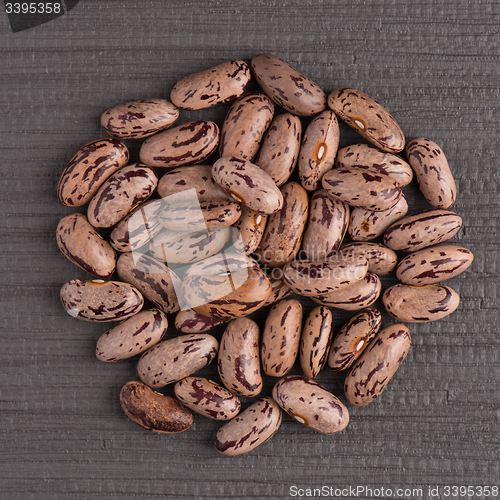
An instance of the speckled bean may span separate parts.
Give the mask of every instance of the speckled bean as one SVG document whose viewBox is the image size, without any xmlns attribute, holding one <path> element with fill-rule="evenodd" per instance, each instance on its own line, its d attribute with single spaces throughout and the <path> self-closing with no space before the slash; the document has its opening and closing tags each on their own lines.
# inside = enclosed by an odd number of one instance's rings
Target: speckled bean
<svg viewBox="0 0 500 500">
<path fill-rule="evenodd" d="M 250 92 L 240 97 L 231 107 L 226 117 L 222 127 L 219 149 L 219 153 L 221 157 L 228 156 L 235 156 L 242 159 L 252 161 L 257 154 L 263 137 L 273 118 L 274 112 L 274 104 L 266 95 L 260 92 Z"/>
<path fill-rule="evenodd" d="M 227 326 L 221 338 L 218 359 L 218 367 L 219 375 L 226 388 L 236 395 L 252 397 L 256 396 L 262 391 L 262 378 L 260 368 L 259 341 L 259 328 L 256 322 L 248 318 L 238 318 L 231 321 Z"/>
<path fill-rule="evenodd" d="M 145 140 L 140 150 L 140 158 L 142 162 L 150 166 L 161 167 L 176 167 L 184 165 L 190 165 L 202 162 L 211 155 L 218 146 L 220 133 L 218 127 L 214 122 L 202 120 L 198 120 L 175 127 L 159 133 Z"/>
<path fill-rule="evenodd" d="M 321 261 L 331 256 L 337 251 L 341 244 L 348 227 L 349 217 L 349 206 L 342 201 L 330 197 L 325 190 L 317 190 L 311 198 L 307 227 L 304 233 L 302 244 L 301 257 L 306 260 L 316 260 Z"/>
<path fill-rule="evenodd" d="M 249 84 L 251 76 L 249 67 L 243 60 L 230 60 L 208 69 L 187 76 L 176 83 L 171 92 L 170 98 L 175 105 L 182 109 L 193 110 L 199 110 L 208 108 L 231 101 L 235 99 L 245 92 Z"/>
<path fill-rule="evenodd" d="M 224 250 L 213 256 L 192 264 L 185 272 L 183 278 L 185 279 L 190 276 L 196 275 L 203 276 L 227 275 L 229 273 L 233 273 L 248 268 L 258 268 L 259 266 L 256 260 L 251 257 L 241 253 Z"/>
<path fill-rule="evenodd" d="M 415 286 L 403 284 L 398 284 L 390 287 L 385 291 L 382 298 L 385 308 L 389 314 L 397 320 L 408 323 L 418 323 L 434 321 L 441 319 L 449 315 L 458 307 L 460 300 L 459 295 L 453 290 L 447 286 L 436 284 L 432 284 L 420 286 Z"/>
<path fill-rule="evenodd" d="M 337 291 L 326 294 L 310 297 L 317 303 L 331 307 L 344 310 L 357 310 L 362 309 L 371 305 L 378 299 L 381 291 L 381 282 L 379 278 L 376 274 L 368 272 L 364 278 L 354 283 L 347 287 Z"/>
<path fill-rule="evenodd" d="M 191 410 L 210 419 L 227 421 L 231 419 L 239 413 L 241 406 L 239 399 L 229 391 L 223 387 L 205 378 L 197 377 L 188 377 L 178 381 L 174 387 L 175 394 L 178 400 Z"/>
<path fill-rule="evenodd" d="M 407 355 L 411 342 L 410 332 L 406 326 L 401 324 L 393 324 L 380 331 L 363 352 L 346 377 L 344 385 L 344 393 L 349 402 L 357 406 L 366 406 L 379 397 Z"/>
<path fill-rule="evenodd" d="M 151 99 L 124 103 L 108 110 L 101 115 L 101 125 L 110 136 L 120 139 L 139 139 L 148 137 L 171 126 L 177 119 L 179 115 L 179 111 L 170 101 L 163 99 Z"/>
<path fill-rule="evenodd" d="M 371 143 L 383 150 L 389 152 L 398 152 L 404 150 L 405 140 L 404 136 L 399 126 L 394 119 L 383 106 L 370 96 L 363 92 L 350 88 L 341 88 L 332 92 L 328 98 L 328 106 L 346 122 L 350 126 L 356 130 Z"/>
<path fill-rule="evenodd" d="M 205 332 L 217 326 L 221 325 L 230 321 L 230 318 L 211 318 L 198 313 L 191 309 L 186 309 L 178 312 L 175 319 L 175 323 L 176 329 L 183 333 L 200 333 Z"/>
<path fill-rule="evenodd" d="M 301 367 L 306 377 L 313 380 L 323 368 L 326 363 L 332 340 L 332 326 L 333 316 L 330 310 L 324 306 L 320 306 L 313 309 L 309 314 L 302 332 L 301 337 L 299 356 Z"/>
<path fill-rule="evenodd" d="M 317 84 L 293 68 L 286 62 L 271 54 L 261 54 L 254 57 L 251 64 L 253 72 L 257 81 L 267 95 L 271 97 L 275 103 L 291 113 L 301 116 L 312 116 L 318 114 L 326 108 L 326 97 L 324 93 Z"/>
<path fill-rule="evenodd" d="M 428 139 L 420 137 L 409 142 L 406 147 L 406 153 L 410 164 L 415 172 L 421 192 L 430 204 L 438 208 L 448 208 L 455 203 L 456 195 L 456 185 L 447 160 L 441 148 L 434 142 Z"/>
<path fill-rule="evenodd" d="M 388 247 L 394 250 L 409 252 L 417 251 L 429 246 L 444 242 L 450 239 L 459 231 L 462 226 L 462 218 L 454 212 L 442 209 L 429 209 L 412 214 L 400 219 L 389 227 L 384 234 L 383 242 Z"/>
<path fill-rule="evenodd" d="M 368 264 L 368 271 L 380 275 L 387 275 L 396 268 L 397 262 L 397 256 L 395 252 L 381 244 L 366 242 L 356 242 L 343 246 L 340 250 L 341 253 L 350 257 L 363 260 L 367 260 Z"/>
<path fill-rule="evenodd" d="M 288 180 L 297 164 L 301 142 L 302 127 L 300 119 L 296 116 L 289 113 L 284 113 L 275 117 L 271 123 L 262 141 L 260 150 L 256 158 L 254 163 L 267 173 L 273 180 L 278 187 L 283 185 Z"/>
<path fill-rule="evenodd" d="M 263 370 L 268 376 L 281 377 L 290 371 L 296 359 L 300 344 L 300 336 L 302 328 L 302 305 L 298 300 L 292 299 L 287 300 L 283 300 L 273 305 L 268 314 L 262 336 L 260 350 L 261 348 L 261 358 Z"/>
<path fill-rule="evenodd" d="M 295 258 L 300 248 L 302 240 L 302 236 L 305 228 L 308 215 L 308 209 L 309 205 L 307 193 L 301 185 L 295 182 L 290 182 L 281 188 L 284 201 L 283 208 L 270 216 L 265 231 L 258 248 L 256 249 L 256 253 L 260 262 L 270 267 L 281 267 Z"/>
<path fill-rule="evenodd" d="M 349 414 L 347 408 L 338 398 L 316 382 L 305 377 L 294 375 L 290 375 L 277 382 L 273 389 L 273 398 L 283 410 L 300 423 L 318 432 L 325 434 L 335 434 L 340 432 L 349 424 Z"/>
<path fill-rule="evenodd" d="M 409 255 L 402 260 L 397 267 L 396 272 L 397 278 L 403 283 L 411 285 L 421 285 L 437 283 L 456 276 L 466 270 L 471 264 L 473 260 L 473 254 L 468 249 L 454 245 L 440 245 L 420 250 Z"/>
<path fill-rule="evenodd" d="M 359 312 L 352 316 L 348 322 L 344 324 L 333 340 L 330 351 L 328 355 L 328 365 L 333 372 L 339 372 L 348 368 L 357 360 L 371 340 L 375 336 L 379 329 L 381 324 L 381 313 L 376 309 L 370 307 Z"/>
<path fill-rule="evenodd" d="M 399 156 L 381 150 L 373 145 L 363 144 L 350 145 L 339 150 L 335 161 L 335 165 L 340 168 L 349 167 L 355 167 L 360 169 L 373 171 L 391 176 L 403 187 L 409 184 L 413 178 L 413 171 L 410 165 Z"/>
<path fill-rule="evenodd" d="M 100 361 L 107 362 L 114 362 L 129 358 L 134 356 L 157 344 L 166 333 L 168 325 L 168 320 L 165 314 L 161 311 L 157 309 L 150 309 L 152 310 L 142 311 L 112 328 L 103 334 L 97 342 L 96 349 L 96 356 Z"/>
<path fill-rule="evenodd" d="M 221 318 L 234 318 L 247 315 L 259 309 L 266 301 L 271 293 L 271 284 L 266 274 L 261 269 L 250 268 L 231 273 L 231 276 L 190 276 L 182 284 L 182 295 L 188 306 L 197 312 L 210 317 Z"/>
<path fill-rule="evenodd" d="M 178 433 L 185 431 L 193 424 L 193 415 L 187 408 L 174 398 L 168 396 L 164 396 L 154 391 L 144 384 L 137 381 L 131 381 L 124 385 L 120 393 L 120 402 L 123 410 L 128 417 L 133 421 L 143 427 L 154 432 L 167 434 Z"/>
<path fill-rule="evenodd" d="M 136 206 L 145 201 L 151 196 L 156 188 L 158 181 L 158 177 L 155 171 L 148 167 L 138 164 L 134 164 L 121 169 L 105 181 L 89 204 L 87 214 L 89 222 L 95 227 L 107 228 L 113 226 L 130 213 Z"/>
<path fill-rule="evenodd" d="M 57 196 L 61 204 L 72 207 L 79 207 L 88 203 L 97 192 L 106 179 L 119 169 L 126 165 L 130 156 L 127 147 L 121 142 L 116 139 L 105 138 L 91 142 L 81 148 L 67 165 L 59 181 L 57 189 Z"/>
<path fill-rule="evenodd" d="M 366 276 L 368 265 L 367 261 L 361 262 L 357 259 L 350 259 L 344 256 L 338 256 L 337 258 L 326 261 L 307 261 L 299 260 L 293 261 L 286 265 L 283 270 L 283 277 L 290 288 L 300 295 L 307 296 L 313 296 L 325 294 L 346 288 L 360 280 Z"/>
<path fill-rule="evenodd" d="M 184 335 L 161 342 L 144 353 L 138 362 L 137 369 L 141 380 L 150 387 L 160 388 L 177 381 L 192 374 L 210 364 L 217 355 L 218 343 L 214 337 L 206 333 Z"/>
<path fill-rule="evenodd" d="M 342 168 L 334 169 L 326 173 L 322 179 L 322 185 L 329 195 L 340 200 L 345 202 L 354 207 L 359 207 L 373 211 L 384 211 L 393 207 L 399 200 L 402 194 L 401 187 L 394 179 L 387 175 L 364 170 L 353 167 L 351 168 Z"/>
<path fill-rule="evenodd" d="M 383 211 L 372 211 L 357 207 L 352 209 L 350 213 L 350 219 L 348 229 L 349 236 L 355 241 L 368 241 L 383 235 L 389 226 L 406 215 L 408 211 L 408 204 L 405 196 L 403 193 L 398 202 L 390 209 Z"/>
<path fill-rule="evenodd" d="M 116 263 L 116 254 L 110 244 L 101 237 L 89 223 L 85 215 L 79 213 L 75 213 L 66 216 L 59 222 L 56 231 L 56 238 L 58 246 L 62 253 L 73 263 L 90 274 L 96 277 L 105 279 L 110 278 L 115 269 Z"/>
<path fill-rule="evenodd" d="M 257 248 L 263 236 L 266 225 L 267 224 L 268 216 L 264 214 L 260 214 L 252 210 L 247 207 L 243 206 L 240 218 L 238 220 L 233 226 L 236 230 L 233 234 L 233 243 L 242 247 L 243 252 L 248 255 L 254 252 Z"/>
<path fill-rule="evenodd" d="M 227 191 L 236 200 L 254 211 L 265 214 L 271 214 L 276 212 L 283 207 L 283 197 L 281 192 L 269 175 L 257 166 L 248 161 L 234 157 L 222 157 L 212 166 L 212 175 L 215 181 Z"/>
<path fill-rule="evenodd" d="M 315 117 L 309 124 L 304 134 L 300 150 L 300 154 L 298 162 L 298 172 L 301 184 L 306 190 L 311 191 L 316 190 L 324 174 L 332 169 L 337 152 L 339 141 L 339 125 L 335 114 L 331 110 L 326 110 Z"/>
<path fill-rule="evenodd" d="M 281 425 L 282 417 L 281 410 L 275 401 L 270 397 L 266 397 L 252 404 L 237 416 L 225 424 L 218 430 L 215 443 L 215 448 L 221 453 L 225 455 L 232 456 L 240 455 L 251 451 L 257 447 L 263 444 L 275 434 Z"/>
<path fill-rule="evenodd" d="M 281 276 L 275 277 L 273 278 L 271 274 L 270 280 L 272 289 L 271 294 L 265 303 L 264 306 L 272 305 L 280 300 L 285 298 L 292 294 L 293 292 L 287 284 L 282 278 Z"/>
<path fill-rule="evenodd" d="M 91 322 L 106 322 L 126 319 L 138 313 L 143 307 L 144 299 L 138 290 L 130 284 L 114 281 L 105 281 L 100 279 L 86 280 L 74 279 L 64 284 L 60 291 L 60 298 L 63 306 L 67 313 L 75 318 Z"/>
<path fill-rule="evenodd" d="M 181 282 L 177 275 L 163 263 L 145 254 L 139 252 L 127 253 L 122 253 L 117 262 L 117 272 L 121 280 L 130 284 L 137 288 L 145 298 L 146 298 L 165 313 L 173 313 L 179 310 L 179 304 L 175 290 L 180 290 Z"/>
</svg>

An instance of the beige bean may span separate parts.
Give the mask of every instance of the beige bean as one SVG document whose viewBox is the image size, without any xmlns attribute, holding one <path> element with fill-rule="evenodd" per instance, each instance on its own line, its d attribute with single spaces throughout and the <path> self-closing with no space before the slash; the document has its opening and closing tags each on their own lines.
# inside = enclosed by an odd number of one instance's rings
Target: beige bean
<svg viewBox="0 0 500 500">
<path fill-rule="evenodd" d="M 368 264 L 368 271 L 376 274 L 380 276 L 388 274 L 396 268 L 397 262 L 397 256 L 395 252 L 381 244 L 366 242 L 354 242 L 340 248 L 340 253 L 349 257 L 363 261 L 363 260 L 367 260 Z"/>
<path fill-rule="evenodd" d="M 176 329 L 183 333 L 200 333 L 205 332 L 217 326 L 221 325 L 230 321 L 230 318 L 211 318 L 198 313 L 191 309 L 186 309 L 178 312 L 175 319 L 175 325 Z"/>
<path fill-rule="evenodd" d="M 298 300 L 292 299 L 287 300 L 283 300 L 273 305 L 267 317 L 261 340 L 261 359 L 264 372 L 269 376 L 280 377 L 289 372 L 293 366 L 298 353 L 300 342 L 300 336 L 302 328 L 302 305 Z"/>
<path fill-rule="evenodd" d="M 232 226 L 237 230 L 233 234 L 233 242 L 236 245 L 241 245 L 244 253 L 248 255 L 254 252 L 257 248 L 263 236 L 268 219 L 267 215 L 256 212 L 243 205 L 240 218 Z"/>
<path fill-rule="evenodd" d="M 277 382 L 273 389 L 273 398 L 283 410 L 300 423 L 318 432 L 325 434 L 335 434 L 340 432 L 349 424 L 349 413 L 344 404 L 335 396 L 318 383 L 305 377 L 294 375 L 290 375 Z"/>
<path fill-rule="evenodd" d="M 380 331 L 363 352 L 346 377 L 344 385 L 344 393 L 349 402 L 357 406 L 365 406 L 374 401 L 385 389 L 406 356 L 410 347 L 411 341 L 410 333 L 407 327 L 401 324 L 393 324 Z"/>
<path fill-rule="evenodd" d="M 271 294 L 265 303 L 263 307 L 274 304 L 280 300 L 286 298 L 294 292 L 291 289 L 280 275 L 273 278 L 271 274 L 270 280 L 272 289 Z"/>
</svg>

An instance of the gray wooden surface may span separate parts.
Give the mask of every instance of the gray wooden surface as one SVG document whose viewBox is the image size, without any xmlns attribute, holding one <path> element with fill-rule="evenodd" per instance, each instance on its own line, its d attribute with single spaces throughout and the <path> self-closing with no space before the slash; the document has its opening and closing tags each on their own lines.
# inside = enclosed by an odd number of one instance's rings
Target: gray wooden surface
<svg viewBox="0 0 500 500">
<path fill-rule="evenodd" d="M 168 499 L 291 498 L 295 487 L 390 488 L 394 499 L 397 488 L 423 488 L 401 498 L 431 498 L 428 488 L 439 486 L 439 498 L 444 498 L 444 485 L 500 485 L 499 429 L 500 191 L 500 5 L 499 1 L 363 0 L 232 0 L 146 0 L 142 1 L 82 0 L 70 13 L 42 26 L 13 35 L 4 12 L 0 12 L 0 448 L 0 499 Z M 218 455 L 212 444 L 219 424 L 197 417 L 189 432 L 173 436 L 154 435 L 131 422 L 121 411 L 117 395 L 124 382 L 136 378 L 135 359 L 107 366 L 94 358 L 95 341 L 107 327 L 76 321 L 64 312 L 57 297 L 62 284 L 70 278 L 86 276 L 59 253 L 53 233 L 59 219 L 72 211 L 58 204 L 54 192 L 63 167 L 81 145 L 104 136 L 98 116 L 108 108 L 131 99 L 168 96 L 170 88 L 181 77 L 231 58 L 249 59 L 260 52 L 276 53 L 316 81 L 327 93 L 340 86 L 352 86 L 368 92 L 384 103 L 401 125 L 407 137 L 429 136 L 444 148 L 456 178 L 459 194 L 454 209 L 464 218 L 464 229 L 454 240 L 475 252 L 473 267 L 449 283 L 461 296 L 461 306 L 452 316 L 435 323 L 410 325 L 414 345 L 381 399 L 366 408 L 349 407 L 352 422 L 337 436 L 321 436 L 287 417 L 273 439 L 247 456 L 231 458 Z M 342 398 L 342 377 L 324 370 L 318 380 Z M 182 113 L 182 121 L 205 116 L 221 122 L 228 106 L 204 112 Z M 413 210 L 426 207 L 413 184 L 406 189 Z M 358 141 L 355 133 L 342 126 L 341 146 Z M 391 498 L 378 490 L 342 498 Z M 335 313 L 337 328 L 350 314 Z M 269 395 L 274 381 L 267 380 L 263 394 Z M 214 366 L 202 373 L 215 374 Z"/>
</svg>

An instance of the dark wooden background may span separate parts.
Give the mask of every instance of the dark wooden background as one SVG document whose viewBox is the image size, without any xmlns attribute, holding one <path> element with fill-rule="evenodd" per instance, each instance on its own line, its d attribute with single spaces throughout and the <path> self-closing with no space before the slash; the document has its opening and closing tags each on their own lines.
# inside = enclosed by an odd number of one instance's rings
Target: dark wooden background
<svg viewBox="0 0 500 500">
<path fill-rule="evenodd" d="M 329 0 L 144 0 L 139 2 L 110 0 L 82 0 L 70 13 L 40 27 L 13 34 L 3 8 L 0 14 L 0 372 L 0 499 L 168 499 L 290 498 L 291 487 L 323 487 L 423 488 L 423 496 L 410 495 L 403 498 L 429 498 L 428 486 L 500 485 L 499 427 L 500 193 L 500 5 L 499 1 Z M 413 341 L 411 351 L 381 399 L 366 408 L 349 407 L 352 422 L 339 436 L 321 436 L 287 417 L 273 439 L 247 456 L 230 458 L 219 455 L 212 446 L 219 423 L 197 417 L 190 431 L 175 436 L 154 435 L 131 422 L 121 411 L 117 394 L 126 381 L 137 378 L 134 360 L 108 365 L 95 360 L 95 341 L 108 327 L 80 322 L 65 314 L 59 302 L 59 289 L 67 279 L 86 276 L 59 253 L 53 233 L 59 219 L 72 211 L 58 204 L 54 191 L 65 164 L 84 143 L 105 136 L 98 123 L 101 112 L 117 104 L 139 98 L 166 97 L 178 78 L 233 58 L 249 59 L 261 52 L 275 53 L 315 80 L 327 93 L 341 86 L 352 86 L 376 96 L 391 111 L 408 137 L 429 136 L 444 148 L 460 192 L 454 208 L 464 219 L 464 229 L 454 240 L 472 250 L 476 257 L 471 269 L 448 283 L 461 294 L 461 305 L 453 315 L 436 323 L 410 325 Z M 325 370 L 317 380 L 342 398 L 342 378 Z M 204 116 L 221 122 L 228 106 L 203 112 L 181 113 L 184 121 Z M 413 184 L 406 189 L 413 210 L 426 207 Z M 342 126 L 341 146 L 358 141 L 355 133 Z M 350 314 L 335 312 L 337 328 Z M 274 381 L 267 380 L 263 394 L 269 395 Z M 214 366 L 202 373 L 215 374 Z"/>
</svg>

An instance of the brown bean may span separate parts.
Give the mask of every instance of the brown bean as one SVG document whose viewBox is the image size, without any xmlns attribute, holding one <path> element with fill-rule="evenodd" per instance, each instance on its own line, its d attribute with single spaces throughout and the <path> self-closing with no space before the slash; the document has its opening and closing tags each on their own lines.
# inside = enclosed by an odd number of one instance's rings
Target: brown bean
<svg viewBox="0 0 500 500">
<path fill-rule="evenodd" d="M 116 254 L 110 244 L 101 237 L 90 224 L 84 214 L 75 213 L 66 216 L 59 222 L 56 231 L 56 238 L 58 246 L 62 253 L 73 263 L 90 274 L 96 277 L 105 279 L 110 278 L 115 269 L 116 263 Z"/>
<path fill-rule="evenodd" d="M 292 299 L 288 300 L 283 300 L 273 305 L 267 317 L 261 340 L 261 356 L 262 366 L 265 373 L 270 376 L 281 377 L 290 371 L 294 363 L 298 353 L 300 342 L 300 336 L 302 328 L 302 304 L 297 300 Z"/>
<path fill-rule="evenodd" d="M 276 103 L 287 111 L 296 115 L 303 116 L 312 116 L 318 114 L 326 108 L 326 97 L 323 91 L 310 79 L 293 68 L 286 62 L 271 54 L 261 54 L 254 57 L 251 64 L 252 69 L 257 81 L 264 91 Z"/>
<path fill-rule="evenodd" d="M 237 230 L 233 234 L 233 242 L 238 248 L 240 247 L 243 252 L 248 255 L 254 252 L 257 248 L 263 236 L 266 225 L 267 224 L 268 216 L 254 211 L 243 205 L 240 218 L 232 226 Z"/>
<path fill-rule="evenodd" d="M 179 115 L 178 109 L 169 101 L 164 99 L 151 99 L 124 103 L 108 110 L 101 115 L 101 125 L 110 136 L 122 139 L 139 139 L 148 137 L 171 126 L 177 119 Z"/>
<path fill-rule="evenodd" d="M 262 378 L 260 370 L 259 339 L 259 328 L 256 322 L 248 318 L 238 318 L 231 321 L 226 328 L 221 338 L 218 359 L 218 367 L 219 375 L 226 388 L 236 395 L 252 397 L 258 395 L 262 389 Z"/>
<path fill-rule="evenodd" d="M 141 426 L 149 430 L 159 433 L 169 434 L 182 432 L 188 429 L 193 423 L 193 416 L 187 408 L 174 398 L 168 396 L 164 396 L 152 390 L 147 386 L 137 381 L 131 381 L 124 385 L 120 393 L 120 402 L 123 410 L 130 419 Z"/>
<path fill-rule="evenodd" d="M 258 92 L 250 92 L 240 97 L 231 107 L 226 117 L 222 128 L 219 149 L 220 156 L 235 156 L 242 159 L 252 161 L 259 149 L 263 137 L 272 120 L 274 113 L 274 104 L 265 94 Z"/>
<path fill-rule="evenodd" d="M 184 279 L 194 275 L 203 276 L 208 276 L 225 275 L 249 268 L 259 268 L 257 261 L 251 257 L 241 253 L 224 250 L 213 256 L 192 264 L 184 273 Z"/>
<path fill-rule="evenodd" d="M 140 160 L 148 166 L 163 167 L 175 167 L 200 163 L 210 156 L 218 146 L 219 138 L 219 128 L 214 122 L 202 120 L 198 120 L 181 125 L 156 134 L 145 141 L 142 145 L 140 152 Z"/>
<path fill-rule="evenodd" d="M 361 356 L 353 366 L 345 380 L 344 387 L 344 392 L 349 402 L 357 406 L 366 406 L 380 396 L 406 356 L 410 347 L 411 341 L 410 333 L 407 327 L 401 324 L 394 324 L 382 329 L 366 348 Z"/>
<path fill-rule="evenodd" d="M 219 325 L 229 322 L 231 318 L 211 318 L 198 313 L 191 309 L 186 309 L 178 312 L 175 319 L 175 323 L 176 329 L 183 333 L 200 333 L 205 332 Z"/>
<path fill-rule="evenodd" d="M 316 190 L 324 174 L 332 169 L 337 152 L 339 141 L 339 127 L 337 119 L 334 113 L 329 110 L 325 110 L 314 118 L 309 124 L 304 134 L 300 150 L 300 154 L 298 162 L 298 171 L 301 184 L 306 190 L 311 191 Z"/>
<path fill-rule="evenodd" d="M 88 203 L 97 192 L 106 179 L 119 169 L 126 165 L 130 156 L 127 147 L 121 142 L 116 139 L 105 138 L 88 143 L 78 151 L 66 167 L 58 183 L 57 194 L 58 199 L 63 206 L 79 207 Z"/>
<path fill-rule="evenodd" d="M 173 103 L 181 109 L 194 110 L 204 109 L 228 102 L 240 96 L 247 88 L 251 79 L 250 69 L 244 61 L 240 60 L 231 60 L 210 68 L 187 76 L 176 83 L 171 92 L 170 97 Z"/>
<path fill-rule="evenodd" d="M 399 126 L 394 119 L 382 105 L 366 93 L 350 88 L 341 88 L 332 92 L 328 98 L 328 106 L 346 122 L 350 126 L 356 130 L 371 143 L 383 150 L 389 152 L 398 152 L 404 150 L 405 138 Z"/>
<path fill-rule="evenodd" d="M 267 173 L 273 180 L 278 187 L 282 186 L 290 177 L 297 163 L 300 149 L 302 129 L 302 126 L 299 118 L 291 113 L 284 113 L 275 117 L 271 123 L 263 139 L 259 153 L 255 160 L 255 164 Z"/>
<path fill-rule="evenodd" d="M 287 284 L 282 278 L 281 276 L 272 278 L 272 274 L 270 278 L 271 284 L 272 289 L 271 294 L 265 303 L 263 307 L 274 304 L 280 300 L 285 298 L 292 294 L 293 292 Z"/>
<path fill-rule="evenodd" d="M 340 249 L 340 253 L 359 260 L 367 260 L 368 264 L 368 271 L 376 274 L 380 276 L 388 274 L 396 268 L 397 262 L 397 256 L 395 252 L 381 244 L 366 242 L 355 242 L 344 246 Z"/>
</svg>

